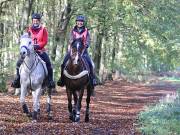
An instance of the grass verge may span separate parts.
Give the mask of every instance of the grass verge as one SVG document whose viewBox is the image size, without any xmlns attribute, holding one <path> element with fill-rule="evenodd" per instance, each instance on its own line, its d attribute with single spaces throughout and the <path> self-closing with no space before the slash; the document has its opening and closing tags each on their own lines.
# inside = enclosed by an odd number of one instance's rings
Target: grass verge
<svg viewBox="0 0 180 135">
<path fill-rule="evenodd" d="M 180 135 L 180 90 L 178 90 L 176 95 L 167 96 L 167 97 L 160 101 L 157 105 L 153 106 L 149 106 L 145 108 L 145 111 L 142 111 L 139 115 L 139 119 L 138 123 L 139 127 L 138 129 L 142 134 L 143 135 Z"/>
</svg>

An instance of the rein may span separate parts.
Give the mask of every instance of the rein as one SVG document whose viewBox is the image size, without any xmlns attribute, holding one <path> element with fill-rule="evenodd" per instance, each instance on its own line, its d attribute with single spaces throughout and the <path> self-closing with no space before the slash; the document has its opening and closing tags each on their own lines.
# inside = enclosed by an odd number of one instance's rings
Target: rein
<svg viewBox="0 0 180 135">
<path fill-rule="evenodd" d="M 32 71 L 33 67 L 34 67 L 34 69 L 35 69 L 39 62 L 39 61 L 38 57 L 37 59 L 38 55 L 36 52 L 31 53 L 28 47 L 24 45 L 22 46 L 21 47 L 21 48 L 25 48 L 27 50 L 28 54 L 26 55 L 30 56 L 28 55 L 35 53 L 35 59 L 31 67 L 29 67 L 27 63 L 24 61 L 23 62 L 27 68 L 28 70 L 32 72 L 33 70 Z M 38 58 L 38 62 L 37 60 Z M 36 63 L 36 65 L 34 64 Z M 24 59 L 25 59 L 25 58 L 24 57 Z M 35 65 L 35 67 L 34 66 Z"/>
<path fill-rule="evenodd" d="M 25 48 L 27 51 L 29 56 L 30 52 L 30 51 L 28 47 L 24 45 L 22 46 L 21 47 L 21 48 Z"/>
<path fill-rule="evenodd" d="M 37 66 L 40 60 L 38 59 L 38 54 L 37 53 L 35 53 L 35 59 L 31 67 L 28 66 L 28 64 L 24 61 L 23 62 L 29 71 L 32 72 L 33 70 L 32 69 L 35 69 Z M 37 60 L 38 60 L 38 61 Z M 35 66 L 34 66 L 35 65 Z M 34 68 L 33 68 L 34 67 Z"/>
<path fill-rule="evenodd" d="M 67 70 L 66 71 L 66 66 L 67 68 L 68 64 L 67 62 L 65 68 L 64 72 L 63 72 L 66 77 L 70 79 L 74 79 L 72 80 L 82 78 L 83 76 L 88 75 L 89 77 L 89 73 L 85 60 L 83 58 L 82 53 L 78 52 L 77 51 L 78 54 L 76 55 L 79 55 L 81 63 L 82 63 L 83 70 L 82 71 L 81 70 L 79 74 L 75 75 L 73 75 L 69 74 Z M 71 52 L 71 57 L 74 53 Z"/>
</svg>

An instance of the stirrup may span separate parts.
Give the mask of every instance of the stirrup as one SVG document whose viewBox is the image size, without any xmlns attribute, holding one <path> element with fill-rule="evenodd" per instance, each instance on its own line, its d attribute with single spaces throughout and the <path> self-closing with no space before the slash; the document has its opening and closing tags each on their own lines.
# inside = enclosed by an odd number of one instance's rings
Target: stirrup
<svg viewBox="0 0 180 135">
<path fill-rule="evenodd" d="M 93 79 L 93 85 L 96 86 L 98 84 L 96 80 L 97 79 Z"/>
<path fill-rule="evenodd" d="M 11 87 L 16 88 L 20 88 L 20 80 L 14 80 L 11 85 Z"/>
<path fill-rule="evenodd" d="M 61 78 L 57 81 L 57 85 L 61 87 L 63 87 L 65 85 Z"/>
<path fill-rule="evenodd" d="M 55 84 L 53 80 L 50 80 L 48 86 L 48 88 L 55 88 Z"/>
<path fill-rule="evenodd" d="M 91 95 L 93 97 L 95 97 L 95 93 L 94 88 L 92 88 Z"/>
</svg>

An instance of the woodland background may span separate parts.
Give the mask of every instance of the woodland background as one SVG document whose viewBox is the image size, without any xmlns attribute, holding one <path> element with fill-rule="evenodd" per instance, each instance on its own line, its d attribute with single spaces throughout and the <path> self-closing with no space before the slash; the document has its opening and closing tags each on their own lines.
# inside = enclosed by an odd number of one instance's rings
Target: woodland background
<svg viewBox="0 0 180 135">
<path fill-rule="evenodd" d="M 143 77 L 156 73 L 161 73 L 174 70 L 175 69 L 179 69 L 180 63 L 180 1 L 178 0 L 90 0 L 92 1 L 86 0 L 0 0 L 0 91 L 6 90 L 7 85 L 7 81 L 12 80 L 15 73 L 15 66 L 19 53 L 19 48 L 18 39 L 23 32 L 24 28 L 31 24 L 31 14 L 34 12 L 43 13 L 42 21 L 43 25 L 47 27 L 49 34 L 49 41 L 46 47 L 53 63 L 55 79 L 56 81 L 60 74 L 60 66 L 66 52 L 68 39 L 70 30 L 75 24 L 75 19 L 76 15 L 82 14 L 87 17 L 86 25 L 89 29 L 91 34 L 91 45 L 89 49 L 90 54 L 96 66 L 96 72 L 101 82 L 109 78 L 112 74 L 124 76 L 125 75 L 132 79 L 143 80 Z"/>
</svg>

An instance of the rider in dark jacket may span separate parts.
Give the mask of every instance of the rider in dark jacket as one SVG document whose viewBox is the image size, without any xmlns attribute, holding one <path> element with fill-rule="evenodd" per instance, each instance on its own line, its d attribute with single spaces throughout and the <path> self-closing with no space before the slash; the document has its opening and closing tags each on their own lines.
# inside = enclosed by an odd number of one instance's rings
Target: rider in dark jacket
<svg viewBox="0 0 180 135">
<path fill-rule="evenodd" d="M 88 49 L 90 45 L 90 34 L 88 30 L 84 25 L 85 21 L 85 16 L 81 15 L 80 15 L 76 17 L 76 24 L 72 30 L 71 29 L 70 35 L 68 49 L 68 51 L 65 57 L 62 65 L 61 66 L 61 77 L 57 83 L 57 85 L 63 87 L 64 85 L 64 77 L 63 72 L 65 65 L 68 60 L 70 56 L 69 50 L 71 45 L 74 40 L 75 39 L 82 38 L 83 42 L 83 43 L 86 48 L 83 54 L 84 59 L 85 58 L 89 65 L 90 69 L 90 78 L 92 87 L 94 87 L 96 84 L 94 69 L 94 65 L 88 53 L 88 52 L 87 48 Z"/>
</svg>

